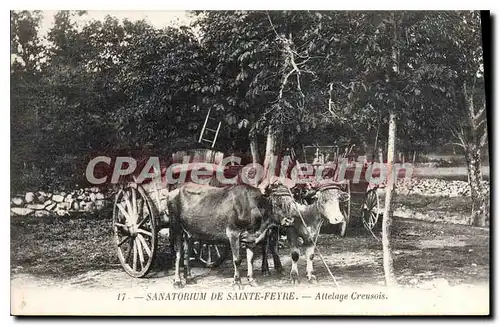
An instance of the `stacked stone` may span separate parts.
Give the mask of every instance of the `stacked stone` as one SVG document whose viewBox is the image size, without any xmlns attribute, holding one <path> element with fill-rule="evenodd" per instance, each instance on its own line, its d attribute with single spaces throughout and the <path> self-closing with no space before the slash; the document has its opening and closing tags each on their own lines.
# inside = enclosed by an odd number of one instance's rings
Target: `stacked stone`
<svg viewBox="0 0 500 326">
<path fill-rule="evenodd" d="M 98 211 L 105 207 L 109 201 L 108 196 L 96 187 L 74 190 L 68 193 L 64 192 L 56 193 L 51 193 L 42 191 L 32 192 L 27 192 L 26 194 L 14 196 L 11 201 L 11 214 L 17 216 L 26 216 L 33 215 L 39 217 L 51 215 L 56 215 L 60 216 L 69 215 L 74 212 L 93 212 Z"/>
<path fill-rule="evenodd" d="M 452 197 L 469 196 L 471 195 L 469 183 L 465 181 L 455 180 L 431 179 L 422 179 L 413 178 L 409 179 L 398 179 L 396 186 L 396 192 L 403 194 L 417 194 L 427 196 L 439 196 Z M 489 190 L 489 181 L 483 181 L 483 185 Z"/>
</svg>

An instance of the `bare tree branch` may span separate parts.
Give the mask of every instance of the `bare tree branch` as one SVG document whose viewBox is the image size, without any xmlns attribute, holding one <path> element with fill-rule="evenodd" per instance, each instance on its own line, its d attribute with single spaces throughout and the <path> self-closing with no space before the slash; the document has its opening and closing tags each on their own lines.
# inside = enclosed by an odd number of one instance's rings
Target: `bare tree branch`
<svg viewBox="0 0 500 326">
<path fill-rule="evenodd" d="M 345 86 L 342 82 L 338 82 L 340 86 L 347 90 L 350 90 L 352 88 L 349 86 Z"/>
<path fill-rule="evenodd" d="M 452 134 L 456 139 L 460 141 L 459 145 L 465 149 L 466 147 L 467 149 L 467 144 L 465 141 L 464 132 L 461 126 L 460 125 L 460 130 L 456 130 L 452 128 L 450 130 Z"/>
<path fill-rule="evenodd" d="M 486 119 L 483 119 L 476 124 L 476 129 L 479 129 L 480 126 L 486 122 Z"/>
<path fill-rule="evenodd" d="M 300 81 L 300 75 L 298 72 L 296 76 L 297 78 L 297 87 L 302 98 L 305 98 L 305 96 L 302 91 Z"/>
<path fill-rule="evenodd" d="M 294 71 L 295 70 L 292 70 L 284 76 L 282 83 L 280 88 L 279 95 L 278 99 L 281 100 L 283 96 L 283 91 L 285 86 L 286 86 L 288 79 Z"/>
<path fill-rule="evenodd" d="M 307 73 L 312 75 L 313 76 L 317 78 L 317 74 L 313 71 L 309 70 L 302 70 L 303 73 Z"/>
<path fill-rule="evenodd" d="M 332 99 L 333 89 L 333 83 L 332 81 L 329 85 L 329 92 L 328 107 L 327 107 L 332 116 L 338 120 L 341 121 L 346 120 L 340 116 L 335 112 L 338 111 L 338 110 Z"/>
<path fill-rule="evenodd" d="M 486 129 L 480 139 L 479 144 L 479 145 L 481 148 L 485 146 L 486 145 L 487 137 L 488 134 Z"/>
<path fill-rule="evenodd" d="M 449 142 L 445 144 L 454 145 L 455 145 L 465 149 L 465 147 L 462 143 Z"/>
<path fill-rule="evenodd" d="M 307 57 L 305 60 L 296 64 L 298 66 L 302 65 L 308 62 L 311 58 L 312 57 Z"/>
<path fill-rule="evenodd" d="M 293 49 L 294 45 L 293 41 L 293 37 L 291 32 L 288 39 L 284 37 L 279 35 L 274 26 L 271 19 L 269 13 L 267 13 L 267 17 L 272 28 L 278 39 L 282 42 L 284 55 L 285 58 L 282 72 L 284 75 L 280 89 L 278 99 L 280 101 L 283 97 L 283 92 L 285 87 L 288 82 L 289 77 L 294 73 L 296 73 L 297 83 L 297 89 L 303 101 L 305 97 L 301 87 L 301 80 L 300 82 L 301 71 L 299 67 L 305 65 L 310 59 L 306 50 L 306 55 L 301 55 Z M 300 58 L 305 59 L 300 62 L 296 63 L 296 57 Z M 309 70 L 303 71 L 309 73 L 316 77 L 315 73 Z M 285 74 L 285 72 L 291 64 L 292 70 Z M 299 108 L 302 106 L 299 104 Z"/>
<path fill-rule="evenodd" d="M 272 28 L 278 39 L 282 40 L 283 42 L 284 40 L 277 32 L 273 24 L 270 16 L 268 12 L 266 12 L 267 16 L 267 17 Z"/>
<path fill-rule="evenodd" d="M 484 104 L 482 109 L 480 109 L 478 113 L 474 115 L 474 119 L 476 119 L 480 118 L 482 114 L 483 114 L 485 110 L 485 107 Z"/>
</svg>

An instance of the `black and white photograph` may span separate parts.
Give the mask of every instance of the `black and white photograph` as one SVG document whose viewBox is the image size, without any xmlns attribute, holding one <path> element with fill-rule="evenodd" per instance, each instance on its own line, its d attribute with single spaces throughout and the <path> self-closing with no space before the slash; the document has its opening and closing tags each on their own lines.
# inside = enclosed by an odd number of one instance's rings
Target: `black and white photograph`
<svg viewBox="0 0 500 326">
<path fill-rule="evenodd" d="M 492 132 L 492 24 L 489 10 L 283 10 L 10 10 L 10 313 L 14 316 L 385 316 L 490 316 L 491 205 L 490 176 Z"/>
</svg>

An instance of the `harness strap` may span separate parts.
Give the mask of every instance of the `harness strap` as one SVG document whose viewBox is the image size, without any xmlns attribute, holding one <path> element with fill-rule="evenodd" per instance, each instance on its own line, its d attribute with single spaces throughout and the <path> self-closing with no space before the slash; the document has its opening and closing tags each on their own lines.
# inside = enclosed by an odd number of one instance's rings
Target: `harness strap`
<svg viewBox="0 0 500 326">
<path fill-rule="evenodd" d="M 323 191 L 331 189 L 336 189 L 343 190 L 342 187 L 345 184 L 341 184 L 333 183 L 334 184 L 330 184 L 320 185 L 317 190 L 319 191 Z"/>
</svg>

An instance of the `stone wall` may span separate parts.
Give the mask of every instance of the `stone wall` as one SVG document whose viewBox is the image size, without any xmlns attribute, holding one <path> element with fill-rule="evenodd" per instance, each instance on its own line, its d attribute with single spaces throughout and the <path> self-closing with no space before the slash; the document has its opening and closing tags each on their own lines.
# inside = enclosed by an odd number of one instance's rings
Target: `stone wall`
<svg viewBox="0 0 500 326">
<path fill-rule="evenodd" d="M 114 194 L 103 191 L 96 187 L 92 187 L 68 192 L 51 193 L 40 191 L 16 195 L 11 200 L 11 215 L 16 216 L 29 216 L 27 215 L 42 216 L 55 215 L 62 216 L 80 212 L 97 212 L 112 203 Z M 452 180 L 430 179 L 399 179 L 396 186 L 396 190 L 400 195 L 417 194 L 427 196 L 444 196 L 449 197 L 470 196 L 470 191 L 468 183 L 464 181 Z M 489 181 L 484 181 L 485 185 L 489 188 Z"/>
<path fill-rule="evenodd" d="M 400 179 L 397 181 L 396 188 L 397 193 L 404 195 L 413 194 L 417 194 L 427 196 L 440 196 L 449 197 L 470 196 L 470 188 L 468 182 L 457 180 L 447 180 L 431 178 L 427 179 L 420 179 L 412 178 L 410 179 Z M 489 191 L 489 181 L 483 181 L 483 183 Z"/>
<path fill-rule="evenodd" d="M 33 215 L 39 217 L 51 215 L 55 215 L 62 216 L 80 212 L 95 212 L 100 210 L 107 206 L 112 201 L 112 194 L 108 194 L 95 187 L 89 188 L 81 189 L 70 192 L 49 193 L 44 191 L 30 192 L 14 196 L 11 200 L 11 215 L 18 216 L 24 216 Z"/>
</svg>

